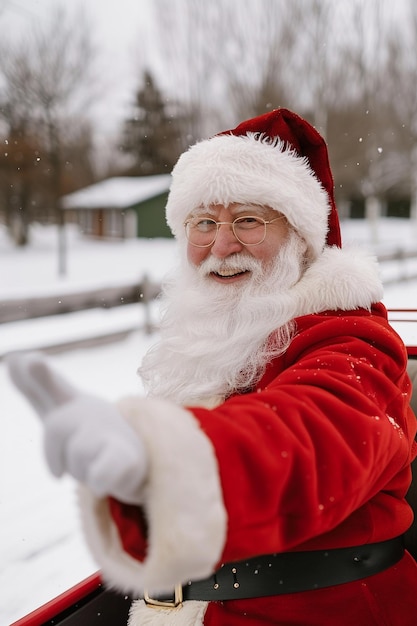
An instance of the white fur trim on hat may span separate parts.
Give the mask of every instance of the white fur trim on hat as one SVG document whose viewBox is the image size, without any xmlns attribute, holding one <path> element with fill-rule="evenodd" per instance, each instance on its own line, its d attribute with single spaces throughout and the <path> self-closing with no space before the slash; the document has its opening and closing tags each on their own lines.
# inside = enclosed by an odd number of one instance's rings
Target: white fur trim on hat
<svg viewBox="0 0 417 626">
<path fill-rule="evenodd" d="M 314 259 L 320 254 L 325 244 L 330 208 L 328 195 L 312 170 L 306 158 L 299 157 L 296 152 L 279 139 L 274 140 L 255 133 L 249 133 L 245 136 L 221 135 L 199 142 L 181 155 L 172 173 L 172 183 L 166 209 L 167 222 L 174 234 L 180 238 L 184 230 L 183 224 L 190 213 L 200 207 L 207 207 L 213 204 L 247 203 L 267 206 L 285 215 L 290 223 L 306 241 Z"/>
</svg>

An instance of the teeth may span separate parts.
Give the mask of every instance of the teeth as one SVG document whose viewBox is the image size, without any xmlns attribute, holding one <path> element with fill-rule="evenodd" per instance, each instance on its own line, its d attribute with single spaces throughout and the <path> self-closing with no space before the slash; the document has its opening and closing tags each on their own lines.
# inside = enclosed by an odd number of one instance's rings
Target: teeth
<svg viewBox="0 0 417 626">
<path fill-rule="evenodd" d="M 224 277 L 230 277 L 244 272 L 241 270 L 225 270 L 217 272 L 219 276 Z"/>
</svg>

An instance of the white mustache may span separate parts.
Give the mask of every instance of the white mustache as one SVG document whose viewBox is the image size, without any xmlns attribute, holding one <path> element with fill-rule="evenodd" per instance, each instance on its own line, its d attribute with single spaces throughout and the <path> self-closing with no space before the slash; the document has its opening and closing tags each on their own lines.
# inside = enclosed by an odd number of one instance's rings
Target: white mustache
<svg viewBox="0 0 417 626">
<path fill-rule="evenodd" d="M 214 272 L 223 275 L 231 275 L 247 271 L 251 271 L 254 275 L 263 270 L 261 261 L 258 260 L 252 257 L 240 254 L 235 254 L 225 259 L 220 259 L 210 256 L 205 259 L 198 267 L 198 272 L 200 276 L 205 277 Z"/>
</svg>

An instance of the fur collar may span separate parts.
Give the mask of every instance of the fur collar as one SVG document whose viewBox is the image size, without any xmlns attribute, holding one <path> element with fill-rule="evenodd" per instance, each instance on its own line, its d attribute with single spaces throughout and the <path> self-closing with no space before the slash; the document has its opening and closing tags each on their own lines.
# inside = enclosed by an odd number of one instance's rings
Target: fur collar
<svg viewBox="0 0 417 626">
<path fill-rule="evenodd" d="M 351 310 L 359 308 L 370 309 L 372 304 L 381 300 L 383 293 L 383 289 L 376 257 L 360 249 L 351 248 L 325 247 L 322 254 L 307 270 L 299 282 L 292 287 L 286 294 L 288 309 L 288 320 L 304 315 L 322 312 L 326 310 Z"/>
</svg>

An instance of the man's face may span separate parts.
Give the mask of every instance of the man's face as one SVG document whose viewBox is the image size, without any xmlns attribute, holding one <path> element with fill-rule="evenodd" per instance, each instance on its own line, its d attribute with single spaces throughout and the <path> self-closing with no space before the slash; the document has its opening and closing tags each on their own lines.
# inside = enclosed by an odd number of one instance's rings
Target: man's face
<svg viewBox="0 0 417 626">
<path fill-rule="evenodd" d="M 248 216 L 260 217 L 267 221 L 276 220 L 266 225 L 265 239 L 257 245 L 246 245 L 240 242 L 233 233 L 231 224 L 223 224 L 219 226 L 215 241 L 209 247 L 199 247 L 188 242 L 187 249 L 187 258 L 192 265 L 199 266 L 206 261 L 213 261 L 213 270 L 208 273 L 207 278 L 221 284 L 235 284 L 248 281 L 252 275 L 250 262 L 241 264 L 239 259 L 256 260 L 265 269 L 272 264 L 282 246 L 288 238 L 289 226 L 286 219 L 270 208 L 251 205 L 250 206 L 234 203 L 226 207 L 222 205 L 212 205 L 208 211 L 201 210 L 197 213 L 193 213 L 192 217 L 213 219 L 219 222 L 232 222 L 237 218 Z"/>
</svg>

